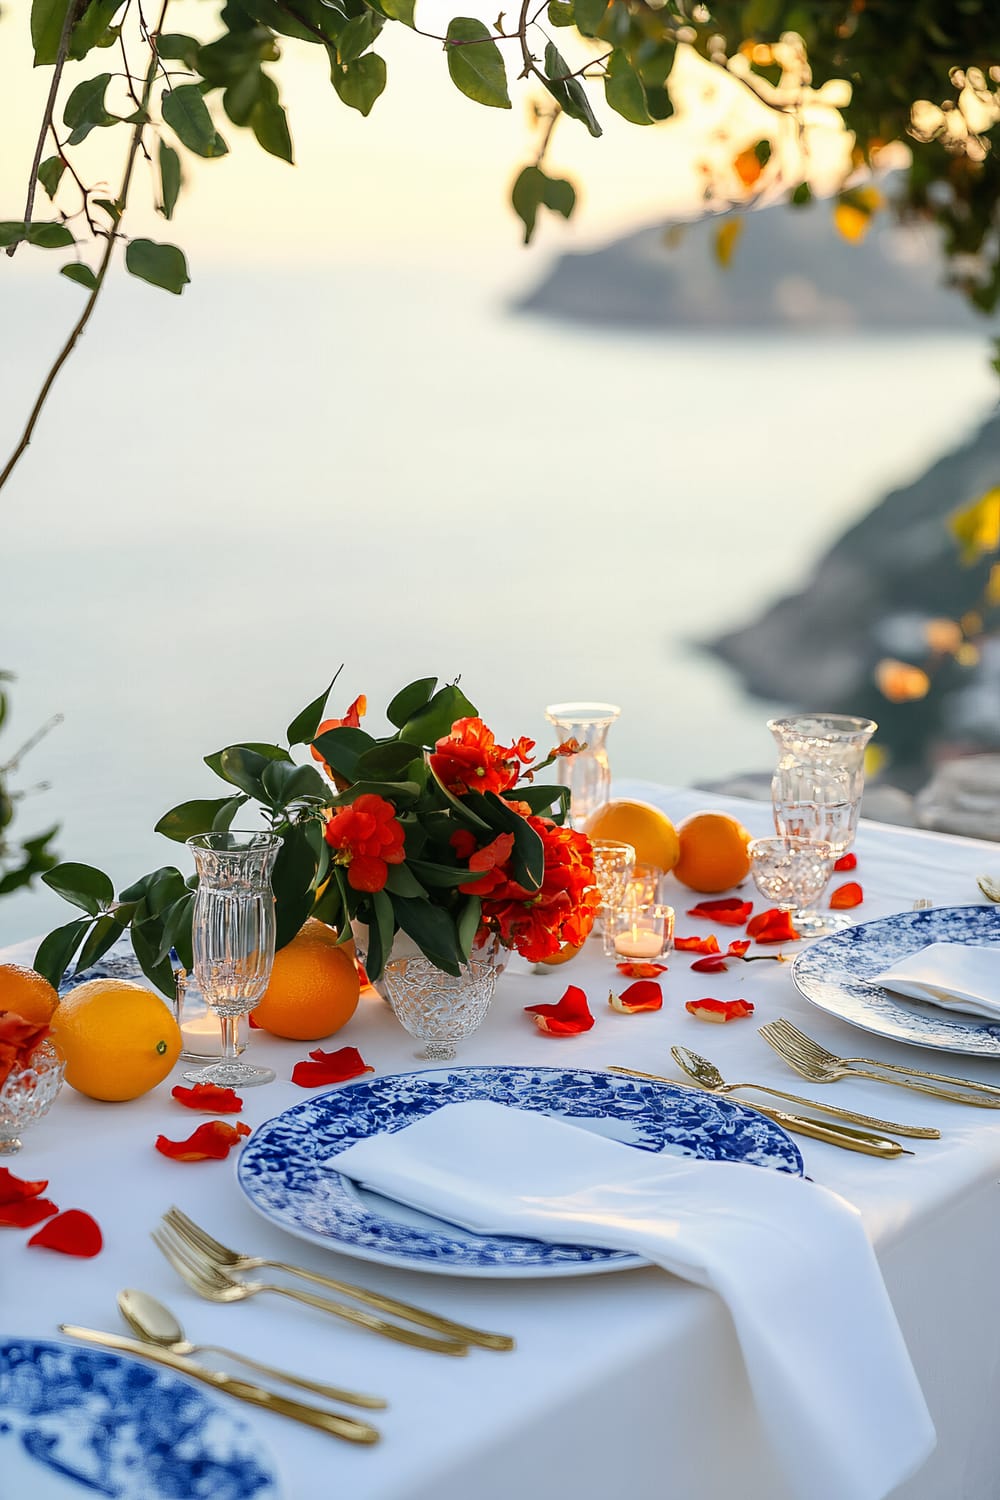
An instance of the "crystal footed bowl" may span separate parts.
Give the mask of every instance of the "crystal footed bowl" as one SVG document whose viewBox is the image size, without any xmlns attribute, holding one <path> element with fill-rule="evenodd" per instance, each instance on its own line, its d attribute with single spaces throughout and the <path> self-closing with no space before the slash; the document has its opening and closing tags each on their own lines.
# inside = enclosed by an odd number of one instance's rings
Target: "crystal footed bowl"
<svg viewBox="0 0 1000 1500">
<path fill-rule="evenodd" d="M 29 1066 L 13 1070 L 0 1088 L 0 1155 L 16 1153 L 22 1147 L 21 1132 L 39 1120 L 47 1113 L 59 1092 L 63 1082 L 65 1064 L 50 1042 L 44 1040 L 34 1051 Z"/>
</svg>

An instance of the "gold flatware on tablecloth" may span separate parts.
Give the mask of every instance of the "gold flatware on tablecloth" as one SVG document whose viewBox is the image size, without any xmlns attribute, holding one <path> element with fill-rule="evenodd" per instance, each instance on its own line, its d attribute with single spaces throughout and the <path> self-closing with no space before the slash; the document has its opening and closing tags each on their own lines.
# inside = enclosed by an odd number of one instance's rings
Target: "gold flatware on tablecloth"
<svg viewBox="0 0 1000 1500">
<path fill-rule="evenodd" d="M 700 1055 L 685 1047 L 673 1046 L 670 1051 L 676 1063 L 690 1076 L 705 1089 L 715 1093 L 724 1094 L 748 1089 L 776 1097 L 793 1104 L 807 1108 L 813 1108 L 860 1126 L 922 1139 L 940 1139 L 940 1131 L 934 1127 L 908 1125 L 871 1116 L 779 1090 L 771 1087 L 749 1082 L 727 1083 L 716 1066 Z"/>
<path fill-rule="evenodd" d="M 355 1392 L 303 1377 L 214 1344 L 195 1344 L 186 1339 L 180 1325 L 170 1310 L 150 1294 L 134 1289 L 123 1289 L 117 1295 L 117 1304 L 124 1319 L 144 1342 L 168 1349 L 176 1354 L 189 1357 L 201 1353 L 214 1353 L 241 1364 L 277 1381 L 310 1391 L 329 1400 L 370 1409 L 385 1409 L 388 1404 L 384 1398 Z"/>
<path fill-rule="evenodd" d="M 982 1108 L 1000 1108 L 1000 1088 L 969 1079 L 935 1073 L 869 1058 L 841 1058 L 807 1036 L 785 1018 L 763 1025 L 758 1033 L 800 1075 L 818 1083 L 827 1083 L 850 1077 L 862 1077 L 906 1088 L 938 1098 Z M 974 1092 L 962 1093 L 952 1088 L 937 1088 L 938 1083 L 959 1086 Z M 888 1071 L 889 1077 L 883 1072 L 871 1072 L 872 1068 Z"/>
<path fill-rule="evenodd" d="M 119 1335 L 67 1324 L 59 1324 L 60 1331 L 70 1337 L 153 1361 L 200 1381 L 227 1395 L 351 1442 L 371 1445 L 380 1439 L 379 1431 L 367 1422 L 311 1406 L 223 1372 L 210 1369 L 193 1360 L 160 1347 Z"/>
<path fill-rule="evenodd" d="M 754 1109 L 792 1133 L 809 1137 L 852 1151 L 884 1159 L 913 1154 L 897 1141 L 848 1126 L 790 1113 L 757 1103 L 745 1103 L 746 1108 Z M 676 1084 L 678 1080 L 628 1067 L 611 1065 L 608 1071 L 655 1081 Z"/>
<path fill-rule="evenodd" d="M 274 1283 L 240 1281 L 196 1252 L 187 1241 L 182 1240 L 172 1231 L 164 1227 L 153 1232 L 152 1238 L 167 1260 L 194 1291 L 207 1300 L 222 1303 L 241 1301 L 262 1293 L 270 1292 L 315 1308 L 400 1343 L 433 1352 L 457 1356 L 468 1354 L 468 1344 L 454 1339 L 434 1336 L 379 1318 L 363 1309 Z"/>
<path fill-rule="evenodd" d="M 988 876 L 984 875 L 977 878 L 977 884 L 983 895 L 990 901 L 994 903 L 1000 903 L 1000 884 Z"/>
<path fill-rule="evenodd" d="M 214 1238 L 176 1207 L 171 1207 L 163 1217 L 164 1222 L 214 1265 L 229 1272 L 246 1271 L 269 1268 L 311 1281 L 370 1306 L 469 1344 L 496 1351 L 509 1351 L 516 1347 L 512 1337 L 479 1329 L 355 1284 L 338 1280 L 297 1265 L 238 1252 Z"/>
</svg>

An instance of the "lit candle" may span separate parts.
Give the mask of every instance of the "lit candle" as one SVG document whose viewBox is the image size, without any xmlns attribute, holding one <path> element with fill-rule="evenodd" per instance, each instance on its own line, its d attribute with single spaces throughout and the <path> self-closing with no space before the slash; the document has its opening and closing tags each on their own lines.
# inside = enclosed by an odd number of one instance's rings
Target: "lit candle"
<svg viewBox="0 0 1000 1500">
<path fill-rule="evenodd" d="M 206 1012 L 182 1019 L 181 1030 L 184 1050 L 191 1053 L 208 1055 L 220 1051 L 220 1038 L 221 1034 L 219 1018 L 211 1011 Z"/>
<path fill-rule="evenodd" d="M 644 930 L 633 927 L 631 931 L 620 933 L 615 937 L 614 946 L 616 954 L 633 958 L 655 958 L 661 955 L 664 940 L 661 935 L 648 929 Z"/>
</svg>

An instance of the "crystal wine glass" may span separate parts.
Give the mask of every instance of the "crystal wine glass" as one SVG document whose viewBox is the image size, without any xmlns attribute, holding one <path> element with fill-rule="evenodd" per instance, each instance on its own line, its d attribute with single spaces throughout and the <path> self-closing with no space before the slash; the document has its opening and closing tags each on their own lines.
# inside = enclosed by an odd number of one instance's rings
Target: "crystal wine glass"
<svg viewBox="0 0 1000 1500">
<path fill-rule="evenodd" d="M 436 1061 L 448 1061 L 456 1056 L 456 1043 L 471 1034 L 481 1025 L 493 997 L 497 974 L 490 962 L 471 960 L 456 977 L 441 970 L 424 956 L 394 959 L 385 965 L 382 978 L 388 1001 L 397 1019 L 409 1034 L 426 1044 L 419 1056 Z"/>
<path fill-rule="evenodd" d="M 864 750 L 877 727 L 873 720 L 845 715 L 817 713 L 773 719 L 767 722 L 781 752 L 772 782 L 772 801 L 776 833 L 781 835 L 829 841 L 837 858 L 848 850 L 855 836 L 864 785 Z"/>
<path fill-rule="evenodd" d="M 206 1068 L 188 1071 L 183 1076 L 190 1081 L 212 1083 L 225 1087 L 242 1088 L 274 1081 L 275 1071 L 239 1062 L 237 1054 L 237 1019 L 253 1009 L 268 986 L 275 950 L 275 912 L 270 877 L 282 840 L 270 832 L 227 832 L 204 833 L 186 841 L 193 854 L 199 879 L 192 921 L 194 973 L 205 999 L 219 1017 L 222 1031 L 222 1060 Z"/>
<path fill-rule="evenodd" d="M 794 925 L 802 935 L 815 936 L 834 930 L 840 925 L 838 919 L 813 909 L 813 905 L 827 885 L 833 869 L 835 854 L 829 841 L 787 836 L 776 836 L 752 840 L 748 848 L 753 880 L 762 896 L 783 911 L 791 912 Z"/>
</svg>

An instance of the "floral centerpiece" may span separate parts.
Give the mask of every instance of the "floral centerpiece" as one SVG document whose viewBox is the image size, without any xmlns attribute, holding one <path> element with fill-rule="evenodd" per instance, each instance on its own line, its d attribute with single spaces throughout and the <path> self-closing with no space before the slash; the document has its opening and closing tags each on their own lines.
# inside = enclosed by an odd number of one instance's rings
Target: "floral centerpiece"
<svg viewBox="0 0 1000 1500">
<path fill-rule="evenodd" d="M 254 804 L 283 842 L 274 873 L 279 947 L 290 941 L 310 915 L 325 920 L 346 939 L 354 922 L 368 926 L 366 968 L 377 979 L 400 931 L 437 967 L 455 975 L 478 949 L 497 944 L 537 962 L 587 938 L 599 905 L 590 840 L 566 826 L 567 788 L 536 783 L 535 775 L 577 745 L 561 745 L 536 764 L 533 742 L 524 738 L 502 746 L 458 686 L 428 678 L 412 683 L 395 696 L 385 712 L 392 732 L 378 736 L 361 727 L 367 703 L 358 697 L 340 718 L 323 718 L 332 686 L 289 724 L 284 745 L 256 742 L 236 743 L 205 760 L 228 786 L 225 797 L 184 802 L 161 817 L 156 830 L 177 841 L 247 821 L 248 804 Z M 88 865 L 66 864 L 50 872 L 44 879 L 86 914 L 48 935 L 37 952 L 34 966 L 57 984 L 74 956 L 79 970 L 97 961 L 127 928 L 143 971 L 167 994 L 172 992 L 171 949 L 189 968 L 195 878 L 165 866 L 115 895 L 110 877 Z M 307 746 L 316 765 L 296 761 L 294 751 Z"/>
</svg>

